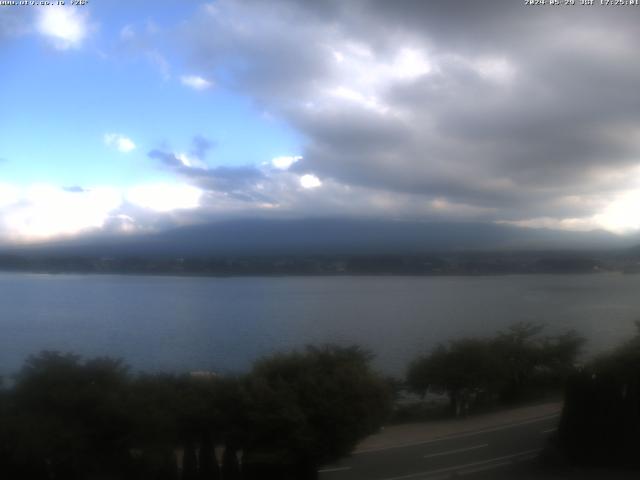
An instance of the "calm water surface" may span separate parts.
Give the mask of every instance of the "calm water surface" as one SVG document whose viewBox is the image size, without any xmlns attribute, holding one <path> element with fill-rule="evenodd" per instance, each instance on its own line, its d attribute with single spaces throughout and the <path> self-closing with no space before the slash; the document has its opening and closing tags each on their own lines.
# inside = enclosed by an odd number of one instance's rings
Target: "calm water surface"
<svg viewBox="0 0 640 480">
<path fill-rule="evenodd" d="M 71 351 L 87 356 L 107 355 L 121 357 L 135 369 L 180 371 L 189 370 L 243 371 L 259 356 L 277 350 L 294 348 L 310 343 L 334 342 L 341 344 L 359 343 L 377 353 L 376 365 L 386 373 L 401 374 L 411 358 L 440 342 L 463 335 L 490 334 L 514 322 L 524 320 L 545 322 L 552 332 L 574 327 L 589 339 L 589 352 L 601 351 L 627 338 L 634 333 L 633 321 L 640 318 L 640 276 L 615 274 L 472 277 L 326 277 L 218 278 L 97 275 L 52 275 L 0 273 L 0 375 L 15 371 L 28 355 L 44 349 Z"/>
</svg>

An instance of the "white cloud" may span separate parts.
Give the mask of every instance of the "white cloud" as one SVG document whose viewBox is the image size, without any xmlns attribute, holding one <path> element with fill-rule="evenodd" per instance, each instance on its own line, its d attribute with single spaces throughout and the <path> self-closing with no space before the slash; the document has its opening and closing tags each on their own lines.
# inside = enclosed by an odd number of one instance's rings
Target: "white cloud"
<svg viewBox="0 0 640 480">
<path fill-rule="evenodd" d="M 47 184 L 37 184 L 23 189 L 14 189 L 19 201 L 4 207 L 0 214 L 0 221 L 7 233 L 8 237 L 14 240 L 25 241 L 43 240 L 62 235 L 74 235 L 90 229 L 98 229 L 104 226 L 111 213 L 122 204 L 122 197 L 116 189 L 107 187 L 102 187 L 91 189 L 81 192 L 69 192 L 57 187 Z"/>
<path fill-rule="evenodd" d="M 412 80 L 429 73 L 432 71 L 432 65 L 427 59 L 425 53 L 418 49 L 409 47 L 404 47 L 399 50 L 390 67 L 390 75 L 396 78 L 410 80 Z"/>
<path fill-rule="evenodd" d="M 276 168 L 280 170 L 287 170 L 290 166 L 302 159 L 302 156 L 280 156 L 272 159 L 271 164 Z"/>
<path fill-rule="evenodd" d="M 16 187 L 6 183 L 2 183 L 0 186 L 0 208 L 13 204 L 19 201 L 20 197 L 20 190 Z"/>
<path fill-rule="evenodd" d="M 330 100 L 341 100 L 353 103 L 380 114 L 386 114 L 391 112 L 390 108 L 382 99 L 385 93 L 391 86 L 415 80 L 432 72 L 434 68 L 423 49 L 411 46 L 401 46 L 388 58 L 379 58 L 370 46 L 354 42 L 347 42 L 339 48 L 333 48 L 329 49 L 335 61 L 332 77 L 326 80 L 327 87 L 324 92 Z"/>
<path fill-rule="evenodd" d="M 602 227 L 592 218 L 564 218 L 540 217 L 531 219 L 508 221 L 496 221 L 495 223 L 500 224 L 511 225 L 524 228 L 545 229 L 550 229 L 587 232 Z"/>
<path fill-rule="evenodd" d="M 0 241 L 23 242 L 44 241 L 62 237 L 75 236 L 90 232 L 107 231 L 126 233 L 153 229 L 153 219 L 157 219 L 159 215 L 166 214 L 177 210 L 194 209 L 200 206 L 201 190 L 188 184 L 174 183 L 142 184 L 126 189 L 109 186 L 101 186 L 89 188 L 66 189 L 52 184 L 42 183 L 20 187 L 10 184 L 0 183 Z"/>
<path fill-rule="evenodd" d="M 388 106 L 382 105 L 376 96 L 366 96 L 360 92 L 344 86 L 340 86 L 328 90 L 327 92 L 330 96 L 358 104 L 363 107 L 377 112 L 383 114 L 388 111 Z"/>
<path fill-rule="evenodd" d="M 3 208 L 7 206 L 12 205 L 16 203 L 20 200 L 20 189 L 6 183 L 0 183 L 0 208 Z"/>
<path fill-rule="evenodd" d="M 126 25 L 121 29 L 120 34 L 120 38 L 123 40 L 130 40 L 134 38 L 135 36 L 135 31 L 132 25 Z"/>
<path fill-rule="evenodd" d="M 171 66 L 167 60 L 159 51 L 155 50 L 150 50 L 144 53 L 150 63 L 160 72 L 164 80 L 168 80 L 171 76 Z"/>
<path fill-rule="evenodd" d="M 168 212 L 180 209 L 191 209 L 199 207 L 203 191 L 198 188 L 187 184 L 179 184 L 157 183 L 137 186 L 130 188 L 127 193 L 127 201 L 137 206 L 157 212 Z"/>
<path fill-rule="evenodd" d="M 189 75 L 185 76 L 181 76 L 181 83 L 184 85 L 196 90 L 205 90 L 213 86 L 212 82 L 200 76 L 194 75 Z"/>
<path fill-rule="evenodd" d="M 496 57 L 489 57 L 487 58 L 482 58 L 472 63 L 472 67 L 484 78 L 499 83 L 508 83 L 513 79 L 516 73 L 516 69 L 511 62 L 504 58 Z"/>
<path fill-rule="evenodd" d="M 116 148 L 118 150 L 123 153 L 128 153 L 135 149 L 136 147 L 135 143 L 129 138 L 123 135 L 119 134 L 112 133 L 108 133 L 103 136 L 104 141 L 107 146 Z"/>
<path fill-rule="evenodd" d="M 589 231 L 597 229 L 602 229 L 617 234 L 626 234 L 640 231 L 640 218 L 637 213 L 640 209 L 640 190 L 633 190 L 614 195 L 604 207 L 598 209 L 597 213 L 583 217 L 567 218 L 544 217 L 512 221 L 503 221 L 498 223 L 510 224 L 522 227 L 555 229 L 577 231 Z"/>
<path fill-rule="evenodd" d="M 314 175 L 310 174 L 306 174 L 300 177 L 300 185 L 306 189 L 310 189 L 319 187 L 323 184 L 318 177 Z"/>
<path fill-rule="evenodd" d="M 186 167 L 191 168 L 204 169 L 209 168 L 207 164 L 198 158 L 191 156 L 186 155 L 188 154 L 182 153 L 177 153 L 176 158 Z"/>
<path fill-rule="evenodd" d="M 51 7 L 41 8 L 39 19 L 37 23 L 37 31 L 42 35 L 48 38 L 56 49 L 63 50 L 79 47 L 88 34 L 89 28 L 87 21 L 88 17 L 81 9 L 68 7 L 57 6 Z"/>
<path fill-rule="evenodd" d="M 640 210 L 640 190 L 634 190 L 617 195 L 617 197 L 599 213 L 593 217 L 593 221 L 601 227 L 615 233 L 622 234 L 632 232 L 636 232 L 640 230 L 640 217 L 638 213 Z"/>
</svg>

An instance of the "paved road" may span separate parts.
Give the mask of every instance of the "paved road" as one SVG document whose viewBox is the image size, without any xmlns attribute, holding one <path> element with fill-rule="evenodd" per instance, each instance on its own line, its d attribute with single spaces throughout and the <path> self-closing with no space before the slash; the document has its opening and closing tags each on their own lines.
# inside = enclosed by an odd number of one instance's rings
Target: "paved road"
<svg viewBox="0 0 640 480">
<path fill-rule="evenodd" d="M 464 421 L 460 421 L 459 431 L 440 438 L 407 442 L 398 442 L 377 447 L 357 450 L 352 456 L 334 465 L 324 467 L 320 472 L 321 480 L 435 480 L 458 476 L 472 479 L 489 478 L 511 478 L 515 471 L 527 468 L 543 447 L 546 439 L 555 429 L 559 416 L 558 412 L 525 419 L 506 424 L 488 426 L 472 431 L 464 431 Z"/>
</svg>

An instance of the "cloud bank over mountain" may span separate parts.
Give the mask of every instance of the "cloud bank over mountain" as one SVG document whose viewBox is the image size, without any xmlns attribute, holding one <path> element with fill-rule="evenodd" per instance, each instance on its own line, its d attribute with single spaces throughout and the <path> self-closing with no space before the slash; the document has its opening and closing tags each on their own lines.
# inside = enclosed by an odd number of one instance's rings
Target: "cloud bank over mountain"
<svg viewBox="0 0 640 480">
<path fill-rule="evenodd" d="M 638 228 L 637 216 L 616 214 L 616 205 L 638 189 L 639 108 L 632 92 L 640 77 L 634 46 L 635 12 L 589 7 L 528 9 L 516 2 L 383 2 L 369 1 L 308 3 L 291 1 L 270 2 L 219 2 L 203 7 L 203 13 L 184 30 L 195 63 L 213 70 L 223 65 L 232 73 L 231 85 L 287 119 L 310 140 L 296 169 L 307 169 L 341 184 L 379 190 L 380 199 L 390 192 L 415 197 L 415 207 L 445 205 L 456 214 L 520 224 L 585 229 L 599 226 L 618 231 Z"/>
<path fill-rule="evenodd" d="M 111 132 L 103 137 L 109 148 L 137 158 L 173 180 L 119 189 L 120 200 L 99 204 L 99 221 L 86 221 L 86 229 L 103 229 L 126 218 L 127 228 L 140 230 L 234 218 L 305 218 L 334 217 L 476 222 L 580 231 L 603 229 L 620 234 L 640 230 L 640 100 L 634 91 L 640 80 L 636 45 L 638 8 L 576 5 L 538 8 L 508 1 L 463 2 L 403 0 L 299 1 L 221 0 L 200 4 L 184 18 L 162 27 L 148 21 L 145 29 L 123 17 L 112 43 L 117 52 L 128 43 L 164 62 L 162 79 L 187 88 L 203 102 L 221 90 L 247 99 L 255 112 L 288 125 L 301 139 L 301 150 L 266 154 L 261 162 L 227 161 L 216 155 L 225 135 L 212 135 L 207 125 L 190 118 L 192 146 L 181 150 L 162 142 L 149 143 Z M 39 18 L 35 32 L 51 37 L 57 50 L 74 50 L 99 28 L 101 17 L 95 12 Z M 0 215 L 6 219 L 34 200 L 26 193 L 0 204 Z M 18 16 L 12 12 L 0 21 L 0 35 L 22 35 Z M 252 131 L 245 131 L 246 141 L 252 143 Z M 169 71 L 184 71 L 173 79 Z M 80 185 L 95 192 L 98 186 Z"/>
</svg>

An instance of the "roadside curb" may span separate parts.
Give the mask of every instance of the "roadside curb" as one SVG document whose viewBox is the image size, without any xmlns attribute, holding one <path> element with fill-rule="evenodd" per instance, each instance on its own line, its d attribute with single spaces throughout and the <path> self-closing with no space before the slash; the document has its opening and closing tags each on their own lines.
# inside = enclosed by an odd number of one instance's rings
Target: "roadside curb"
<svg viewBox="0 0 640 480">
<path fill-rule="evenodd" d="M 494 431 L 544 420 L 560 416 L 562 405 L 561 401 L 532 407 L 524 407 L 516 409 L 510 409 L 503 412 L 487 414 L 463 420 L 454 420 L 402 425 L 396 425 L 369 437 L 359 444 L 351 455 L 359 455 L 392 449 L 424 444 L 447 439 L 451 439 Z M 505 418 L 511 418 L 510 422 Z"/>
</svg>

